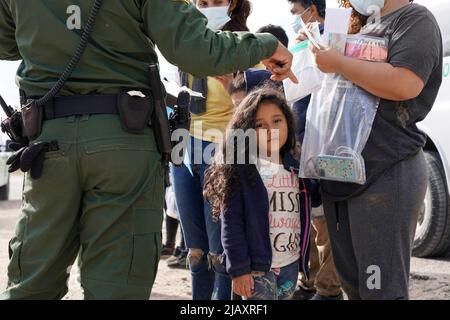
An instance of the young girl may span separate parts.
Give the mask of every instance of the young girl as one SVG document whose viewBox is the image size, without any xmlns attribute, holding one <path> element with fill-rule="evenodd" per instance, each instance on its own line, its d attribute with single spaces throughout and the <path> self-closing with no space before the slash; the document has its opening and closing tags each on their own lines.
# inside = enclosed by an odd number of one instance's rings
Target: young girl
<svg viewBox="0 0 450 320">
<path fill-rule="evenodd" d="M 189 160 L 181 166 L 173 169 L 173 184 L 176 200 L 187 248 L 189 249 L 188 262 L 191 273 L 193 300 L 229 300 L 231 296 L 231 280 L 220 261 L 223 250 L 221 245 L 220 232 L 221 228 L 220 223 L 213 221 L 209 205 L 203 198 L 204 171 L 208 168 L 210 162 L 208 158 L 203 156 L 211 146 L 219 142 L 232 115 L 233 105 L 230 97 L 219 81 L 213 77 L 200 78 L 181 72 L 181 84 L 202 93 L 206 100 L 198 100 L 192 99 L 190 109 L 192 118 L 190 132 L 191 136 L 187 156 Z M 251 10 L 250 2 L 246 0 L 194 0 L 196 7 L 208 18 L 208 25 L 211 29 L 226 31 L 249 31 L 246 22 Z M 201 162 L 196 159 L 199 154 Z"/>
<path fill-rule="evenodd" d="M 222 243 L 224 250 L 226 268 L 232 279 L 233 291 L 245 299 L 264 300 L 283 300 L 291 298 L 296 286 L 300 262 L 302 270 L 307 273 L 311 200 L 311 194 L 314 193 L 313 206 L 320 205 L 320 200 L 314 184 L 310 181 L 298 178 L 298 163 L 293 154 L 296 147 L 294 118 L 288 105 L 280 92 L 274 89 L 263 88 L 249 94 L 236 110 L 229 126 L 231 130 L 241 129 L 246 133 L 250 129 L 256 130 L 256 138 L 258 145 L 258 156 L 252 164 L 249 142 L 245 146 L 245 164 L 231 164 L 220 161 L 221 156 L 226 155 L 229 148 L 237 146 L 229 130 L 221 151 L 217 155 L 215 161 L 207 171 L 204 194 L 210 203 L 215 217 L 221 217 L 222 227 Z"/>
</svg>

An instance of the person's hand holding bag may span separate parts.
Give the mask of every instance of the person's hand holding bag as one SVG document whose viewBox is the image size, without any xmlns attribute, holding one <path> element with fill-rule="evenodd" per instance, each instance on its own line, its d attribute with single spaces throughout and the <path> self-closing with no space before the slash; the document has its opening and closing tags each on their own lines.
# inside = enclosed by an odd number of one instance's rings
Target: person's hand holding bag
<svg viewBox="0 0 450 320">
<path fill-rule="evenodd" d="M 339 73 L 340 69 L 344 56 L 337 50 L 333 48 L 324 46 L 319 44 L 320 49 L 315 46 L 311 45 L 310 44 L 310 48 L 315 57 L 316 62 L 317 66 L 322 72 L 327 73 Z"/>
<path fill-rule="evenodd" d="M 299 33 L 296 35 L 295 39 L 295 43 L 299 43 L 303 41 L 308 40 L 308 36 L 304 29 L 301 29 Z M 310 33 L 314 32 L 313 31 L 313 29 L 316 24 L 317 23 L 307 23 L 306 26 Z"/>
</svg>

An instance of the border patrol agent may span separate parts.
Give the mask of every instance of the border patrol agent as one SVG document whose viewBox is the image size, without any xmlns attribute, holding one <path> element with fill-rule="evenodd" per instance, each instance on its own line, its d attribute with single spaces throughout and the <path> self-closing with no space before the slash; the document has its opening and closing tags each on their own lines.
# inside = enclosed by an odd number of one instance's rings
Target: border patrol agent
<svg viewBox="0 0 450 320">
<path fill-rule="evenodd" d="M 33 173 L 33 167 L 25 175 L 22 211 L 15 234 L 9 245 L 8 287 L 0 297 L 4 299 L 60 299 L 66 294 L 69 272 L 80 249 L 81 282 L 86 299 L 149 299 L 157 270 L 161 241 L 163 194 L 163 168 L 152 128 L 147 125 L 138 132 L 124 129 L 128 106 L 137 101 L 130 99 L 120 102 L 119 93 L 140 88 L 151 91 L 145 67 L 156 62 L 155 43 L 167 59 L 185 71 L 200 77 L 230 73 L 238 69 L 242 70 L 263 61 L 279 81 L 290 75 L 292 56 L 272 35 L 244 33 L 216 33 L 206 28 L 207 19 L 186 0 L 119 0 L 103 2 L 80 62 L 57 95 L 42 106 L 42 123 L 34 123 L 39 127 L 34 137 L 27 126 L 23 106 L 24 126 L 32 147 L 46 142 L 42 168 Z M 0 60 L 22 60 L 16 79 L 24 97 L 40 98 L 48 93 L 60 77 L 82 37 L 82 30 L 69 30 L 66 23 L 68 6 L 79 6 L 84 24 L 95 1 L 79 0 L 0 0 Z M 48 142 L 56 140 L 57 148 L 48 148 Z M 29 169 L 30 165 L 19 163 L 23 171 Z M 123 106 L 125 116 L 118 111 Z M 26 150 L 20 158 L 24 160 Z"/>
</svg>

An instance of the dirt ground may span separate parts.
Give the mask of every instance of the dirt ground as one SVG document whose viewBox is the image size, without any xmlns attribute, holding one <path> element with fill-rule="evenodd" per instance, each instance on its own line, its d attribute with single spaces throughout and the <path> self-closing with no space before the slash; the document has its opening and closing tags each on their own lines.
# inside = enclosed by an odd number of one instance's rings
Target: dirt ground
<svg viewBox="0 0 450 320">
<path fill-rule="evenodd" d="M 450 256 L 442 259 L 412 259 L 411 268 L 410 297 L 416 300 L 441 299 L 447 300 L 450 299 Z M 12 178 L 12 201 L 0 202 L 0 291 L 6 287 L 7 280 L 6 273 L 8 261 L 8 243 L 14 232 L 14 226 L 20 210 L 20 193 L 21 187 L 19 175 Z M 151 299 L 158 300 L 189 300 L 191 297 L 191 292 L 190 275 L 188 270 L 176 269 L 167 268 L 166 259 L 162 259 L 159 264 L 158 274 L 153 289 Z M 77 280 L 79 273 L 78 268 L 72 268 L 69 284 L 69 292 L 64 299 L 82 299 L 82 290 Z"/>
<path fill-rule="evenodd" d="M 168 267 L 166 262 L 167 258 L 160 261 L 159 266 L 158 273 L 150 300 L 187 300 L 191 299 L 191 290 L 190 275 L 188 270 L 176 269 L 172 269 Z M 450 275 L 412 272 L 411 276 L 410 289 L 410 298 L 414 300 L 450 300 Z M 64 299 L 82 299 L 82 290 L 77 280 L 79 273 L 78 269 L 72 270 L 69 286 L 70 290 Z M 3 268 L 0 268 L 0 272 L 3 273 Z M 3 287 L 2 281 L 0 281 L 0 286 Z"/>
</svg>

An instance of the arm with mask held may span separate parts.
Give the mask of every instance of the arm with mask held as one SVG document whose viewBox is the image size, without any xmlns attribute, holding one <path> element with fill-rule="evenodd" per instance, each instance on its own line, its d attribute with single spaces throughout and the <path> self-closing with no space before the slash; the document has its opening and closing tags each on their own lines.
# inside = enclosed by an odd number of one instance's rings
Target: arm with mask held
<svg viewBox="0 0 450 320">
<path fill-rule="evenodd" d="M 16 29 L 14 20 L 13 20 L 10 8 L 10 2 L 6 0 L 0 0 L 0 60 L 8 60 L 12 61 L 17 60 L 21 60 L 21 58 L 16 41 L 15 36 L 15 29 Z"/>
<path fill-rule="evenodd" d="M 141 11 L 145 30 L 148 36 L 158 47 L 167 60 L 181 69 L 198 77 L 221 75 L 231 73 L 237 70 L 244 70 L 272 56 L 276 51 L 278 44 L 277 38 L 269 34 L 256 34 L 241 32 L 215 32 L 207 28 L 207 19 L 187 0 L 143 0 Z"/>
<path fill-rule="evenodd" d="M 404 17 L 398 22 L 392 36 L 391 42 L 389 46 L 389 55 L 388 62 L 382 63 L 365 61 L 343 56 L 334 49 L 326 48 L 318 49 L 312 48 L 319 68 L 324 72 L 339 73 L 372 94 L 384 99 L 396 101 L 404 101 L 416 98 L 421 93 L 431 74 L 437 67 L 442 57 L 442 41 L 439 29 L 429 12 L 424 11 Z M 424 31 L 429 33 L 424 37 Z"/>
</svg>

